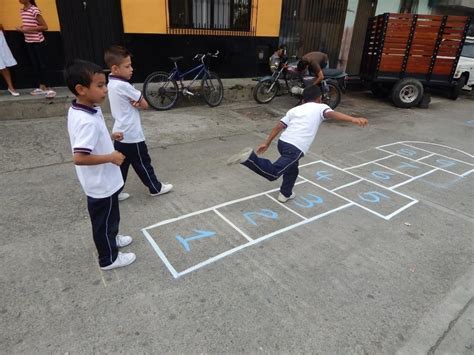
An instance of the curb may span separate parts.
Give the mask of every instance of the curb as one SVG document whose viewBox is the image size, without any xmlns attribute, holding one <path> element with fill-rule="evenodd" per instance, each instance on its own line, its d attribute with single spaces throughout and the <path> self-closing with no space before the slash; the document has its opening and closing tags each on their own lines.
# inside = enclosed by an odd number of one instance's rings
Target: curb
<svg viewBox="0 0 474 355">
<path fill-rule="evenodd" d="M 0 121 L 23 119 L 45 118 L 49 117 L 66 116 L 71 102 L 74 98 L 67 88 L 66 87 L 55 88 L 57 95 L 54 99 L 46 99 L 43 97 L 31 96 L 28 90 L 17 90 L 22 94 L 18 97 L 14 97 L 5 95 L 0 95 Z M 224 98 L 221 104 L 248 100 L 252 98 L 252 90 L 256 83 L 254 79 L 248 78 L 242 79 L 222 79 L 224 90 Z M 185 107 L 203 105 L 207 105 L 200 97 L 186 97 L 180 96 L 177 101 L 175 107 Z M 108 98 L 101 107 L 103 112 L 110 113 L 110 108 Z M 135 87 L 141 90 L 143 84 L 134 84 Z"/>
</svg>

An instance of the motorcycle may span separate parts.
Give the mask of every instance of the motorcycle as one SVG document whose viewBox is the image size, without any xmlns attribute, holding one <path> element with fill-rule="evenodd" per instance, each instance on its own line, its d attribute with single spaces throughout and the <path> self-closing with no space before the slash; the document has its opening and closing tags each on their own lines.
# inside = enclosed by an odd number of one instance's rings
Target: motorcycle
<svg viewBox="0 0 474 355">
<path fill-rule="evenodd" d="M 271 76 L 266 76 L 261 78 L 253 90 L 253 97 L 259 103 L 263 104 L 271 102 L 278 93 L 283 94 L 285 88 L 286 92 L 301 99 L 304 87 L 311 85 L 315 81 L 315 76 L 307 75 L 303 74 L 297 70 L 297 62 L 288 63 L 288 59 L 283 59 Z M 341 70 L 335 69 L 323 69 L 323 73 L 325 78 L 320 84 L 322 89 L 322 103 L 326 104 L 333 109 L 337 107 L 340 102 L 343 90 L 345 93 L 347 74 Z"/>
</svg>

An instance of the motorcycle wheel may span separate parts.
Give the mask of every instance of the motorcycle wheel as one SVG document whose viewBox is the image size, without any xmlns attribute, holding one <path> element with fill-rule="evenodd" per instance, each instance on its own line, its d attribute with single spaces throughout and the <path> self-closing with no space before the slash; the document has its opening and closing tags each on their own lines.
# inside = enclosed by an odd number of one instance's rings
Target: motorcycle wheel
<svg viewBox="0 0 474 355">
<path fill-rule="evenodd" d="M 327 82 L 327 85 L 329 89 L 328 92 L 323 95 L 322 99 L 322 103 L 327 104 L 331 109 L 335 109 L 339 104 L 341 100 L 342 94 L 340 89 L 337 84 L 331 82 Z"/>
<path fill-rule="evenodd" d="M 253 92 L 253 96 L 256 101 L 261 104 L 270 103 L 268 102 L 272 101 L 278 92 L 280 87 L 278 81 L 274 82 L 271 78 L 261 81 L 254 87 Z"/>
</svg>

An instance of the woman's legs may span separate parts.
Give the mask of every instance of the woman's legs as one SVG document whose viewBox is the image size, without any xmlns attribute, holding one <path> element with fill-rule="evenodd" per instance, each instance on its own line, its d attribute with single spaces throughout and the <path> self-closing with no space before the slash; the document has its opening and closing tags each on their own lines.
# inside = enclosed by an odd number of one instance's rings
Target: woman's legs
<svg viewBox="0 0 474 355">
<path fill-rule="evenodd" d="M 3 68 L 5 69 L 0 69 L 0 72 L 7 84 L 8 89 L 13 92 L 17 92 L 16 91 L 13 85 L 10 72 L 8 68 Z"/>
</svg>

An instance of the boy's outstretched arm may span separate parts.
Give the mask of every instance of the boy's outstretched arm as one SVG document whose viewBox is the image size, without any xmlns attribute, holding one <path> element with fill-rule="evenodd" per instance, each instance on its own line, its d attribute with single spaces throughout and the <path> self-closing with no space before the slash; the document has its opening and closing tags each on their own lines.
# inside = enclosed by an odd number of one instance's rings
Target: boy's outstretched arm
<svg viewBox="0 0 474 355">
<path fill-rule="evenodd" d="M 368 120 L 366 118 L 362 117 L 355 117 L 339 112 L 333 111 L 328 112 L 324 113 L 324 116 L 329 119 L 334 119 L 340 121 L 350 122 L 356 124 L 361 127 L 363 127 L 367 125 L 368 124 Z"/>
<path fill-rule="evenodd" d="M 265 152 L 266 151 L 273 140 L 280 132 L 286 128 L 286 127 L 281 121 L 277 123 L 277 124 L 272 130 L 267 138 L 264 143 L 261 144 L 257 149 L 257 154 L 261 154 Z"/>
</svg>

